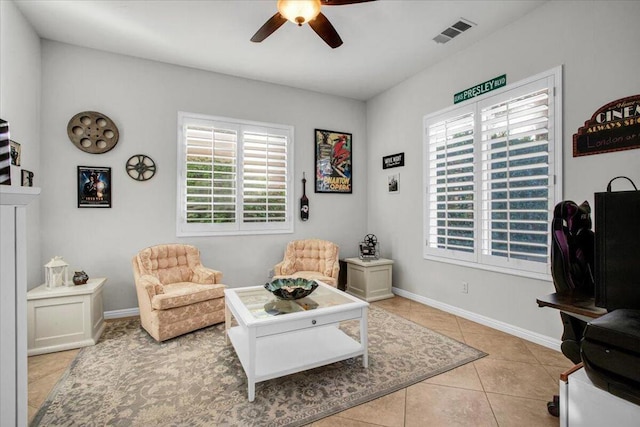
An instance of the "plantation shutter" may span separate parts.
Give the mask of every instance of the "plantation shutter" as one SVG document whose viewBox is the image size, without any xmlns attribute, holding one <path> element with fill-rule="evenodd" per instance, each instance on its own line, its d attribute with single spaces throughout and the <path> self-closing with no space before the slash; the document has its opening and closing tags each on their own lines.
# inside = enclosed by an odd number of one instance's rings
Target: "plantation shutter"
<svg viewBox="0 0 640 427">
<path fill-rule="evenodd" d="M 428 213 L 427 251 L 437 250 L 440 256 L 460 257 L 467 259 L 474 259 L 475 235 L 475 203 L 474 136 L 474 113 L 472 109 L 463 107 L 445 115 L 444 119 L 438 118 L 429 121 L 426 125 L 428 145 Z"/>
<path fill-rule="evenodd" d="M 561 136 L 562 125 L 561 102 L 561 69 L 559 67 L 465 102 L 424 117 L 424 217 L 423 228 L 424 238 L 423 257 L 427 259 L 546 280 L 550 280 L 550 255 L 551 235 L 549 228 L 554 206 L 562 199 Z"/>
<path fill-rule="evenodd" d="M 237 120 L 191 113 L 178 112 L 178 146 L 177 215 L 176 223 L 178 236 L 244 235 L 287 233 L 293 232 L 293 196 L 291 185 L 294 128 L 290 126 Z"/>
<path fill-rule="evenodd" d="M 218 127 L 186 125 L 186 217 L 187 223 L 214 223 L 223 224 L 236 222 L 237 174 L 237 155 L 238 133 L 235 129 L 221 125 Z"/>
<path fill-rule="evenodd" d="M 553 184 L 550 180 L 553 176 L 550 152 L 552 145 L 550 127 L 550 89 L 545 79 L 526 85 L 508 93 L 508 98 L 501 96 L 492 97 L 479 105 L 481 120 L 482 194 L 482 256 L 495 258 L 489 262 L 500 265 L 511 264 L 515 268 L 521 260 L 547 264 L 548 260 L 550 210 L 553 206 Z"/>
<path fill-rule="evenodd" d="M 243 136 L 243 198 L 242 211 L 243 221 L 249 223 L 261 223 L 284 222 L 287 218 L 287 178 L 288 172 L 287 163 L 287 136 L 275 134 L 264 131 L 244 131 Z"/>
</svg>

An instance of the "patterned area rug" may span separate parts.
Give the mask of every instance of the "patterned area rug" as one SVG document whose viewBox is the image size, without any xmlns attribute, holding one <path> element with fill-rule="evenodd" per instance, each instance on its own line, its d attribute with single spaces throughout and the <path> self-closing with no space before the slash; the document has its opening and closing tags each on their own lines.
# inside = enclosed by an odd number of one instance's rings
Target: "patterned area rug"
<svg viewBox="0 0 640 427">
<path fill-rule="evenodd" d="M 108 322 L 103 336 L 95 346 L 83 348 L 35 416 L 32 426 L 102 426 L 106 425 L 125 426 L 301 426 L 365 402 L 375 399 L 482 357 L 487 354 L 374 306 L 369 309 L 369 369 L 363 368 L 360 357 L 257 384 L 255 402 L 248 402 L 246 376 L 231 344 L 225 344 L 223 323 L 158 344 L 141 328 L 138 319 Z M 340 326 L 353 337 L 358 337 L 358 322 L 346 322 Z"/>
</svg>

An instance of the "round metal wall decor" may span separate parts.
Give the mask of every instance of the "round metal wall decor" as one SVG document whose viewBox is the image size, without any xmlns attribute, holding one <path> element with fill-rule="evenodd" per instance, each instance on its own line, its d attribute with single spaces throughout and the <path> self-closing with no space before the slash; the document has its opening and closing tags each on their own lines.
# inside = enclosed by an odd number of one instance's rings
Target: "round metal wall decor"
<svg viewBox="0 0 640 427">
<path fill-rule="evenodd" d="M 131 157 L 126 163 L 126 170 L 128 175 L 133 179 L 139 181 L 145 181 L 151 179 L 155 175 L 156 171 L 156 165 L 154 161 L 149 157 L 143 154 L 139 154 Z"/>
<path fill-rule="evenodd" d="M 91 111 L 86 111 L 77 114 L 70 119 L 67 128 L 68 135 L 72 143 L 79 149 L 88 153 L 95 154 L 102 154 L 114 148 L 118 141 L 119 137 L 119 132 L 117 127 L 111 119 L 102 113 Z"/>
</svg>

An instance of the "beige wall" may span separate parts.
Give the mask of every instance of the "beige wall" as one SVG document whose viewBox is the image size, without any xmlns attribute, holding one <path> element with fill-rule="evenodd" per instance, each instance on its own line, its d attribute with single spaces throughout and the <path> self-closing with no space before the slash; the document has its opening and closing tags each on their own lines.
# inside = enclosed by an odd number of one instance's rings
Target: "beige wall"
<svg viewBox="0 0 640 427">
<path fill-rule="evenodd" d="M 366 103 L 87 49 L 39 39 L 11 1 L 0 1 L 0 117 L 11 121 L 13 138 L 23 143 L 24 167 L 34 171 L 43 196 L 29 211 L 29 288 L 37 286 L 42 280 L 42 265 L 54 255 L 62 255 L 75 268 L 83 268 L 92 276 L 110 277 L 105 290 L 105 310 L 126 310 L 137 306 L 131 281 L 130 258 L 138 249 L 155 243 L 186 241 L 201 247 L 205 263 L 223 271 L 227 284 L 239 286 L 263 283 L 271 266 L 280 259 L 284 244 L 292 238 L 323 237 L 339 242 L 343 256 L 356 256 L 356 244 L 367 232 L 378 235 L 383 256 L 394 258 L 394 285 L 404 292 L 542 341 L 557 342 L 561 329 L 557 311 L 536 308 L 535 297 L 553 291 L 552 283 L 423 260 L 422 255 L 422 117 L 451 105 L 454 93 L 505 72 L 510 83 L 562 64 L 564 72 L 564 199 L 591 200 L 614 174 L 626 174 L 640 183 L 640 150 L 572 158 L 571 136 L 598 107 L 617 98 L 640 93 L 637 80 L 640 2 L 550 2 L 470 48 L 418 74 Z M 352 195 L 310 194 L 311 220 L 306 223 L 296 222 L 294 235 L 179 239 L 175 238 L 176 150 L 177 110 L 293 125 L 295 129 L 296 200 L 301 193 L 300 172 L 313 173 L 313 128 L 352 131 L 354 140 L 354 191 Z M 119 127 L 121 139 L 114 151 L 93 156 L 76 149 L 66 136 L 66 123 L 77 111 L 96 110 L 109 115 Z M 75 173 L 77 165 L 110 166 L 113 171 L 114 196 L 112 209 L 77 209 Z M 130 179 L 124 171 L 125 160 L 141 152 L 155 159 L 160 170 L 152 180 L 141 184 Z M 401 192 L 392 196 L 386 192 L 387 171 L 381 170 L 381 156 L 405 151 L 405 167 L 394 170 L 401 174 Z M 460 282 L 469 282 L 469 294 L 460 293 Z"/>
<path fill-rule="evenodd" d="M 21 144 L 21 166 L 11 166 L 12 185 L 21 186 L 21 168 L 35 173 L 35 185 L 38 186 L 41 181 L 40 170 L 40 108 L 41 83 L 41 55 L 40 38 L 12 1 L 0 1 L 0 118 L 10 122 L 11 139 Z M 27 207 L 27 243 L 29 254 L 27 265 L 27 278 L 30 283 L 39 282 L 43 265 L 40 258 L 40 204 L 38 199 Z"/>
<path fill-rule="evenodd" d="M 563 66 L 564 100 L 563 160 L 564 164 L 564 199 L 593 202 L 593 193 L 604 190 L 608 181 L 618 174 L 628 175 L 640 184 L 640 149 L 576 158 L 572 158 L 572 135 L 601 106 L 616 99 L 640 93 L 637 71 L 640 67 L 640 58 L 638 54 L 640 2 L 592 1 L 552 1 L 545 4 L 495 34 L 378 96 L 367 103 L 367 117 L 369 181 L 368 193 L 369 213 L 368 229 L 378 235 L 385 256 L 394 258 L 394 285 L 418 297 L 436 302 L 450 309 L 540 342 L 557 343 L 561 333 L 559 314 L 554 310 L 537 308 L 536 297 L 555 291 L 552 283 L 425 260 L 422 256 L 422 185 L 423 152 L 422 121 L 424 116 L 452 105 L 454 93 L 505 73 L 509 84 L 558 66 Z M 405 151 L 405 167 L 392 170 L 400 173 L 401 189 L 397 196 L 386 193 L 387 171 L 381 170 L 381 156 Z M 463 281 L 469 283 L 469 294 L 463 294 L 460 287 Z M 459 37 L 473 37 L 472 31 Z"/>
<path fill-rule="evenodd" d="M 140 249 L 157 243 L 186 242 L 200 247 L 204 264 L 224 272 L 223 282 L 233 287 L 265 284 L 272 266 L 282 259 L 286 243 L 291 239 L 314 237 L 335 241 L 340 247 L 342 256 L 356 256 L 356 244 L 366 232 L 361 206 L 366 206 L 366 145 L 365 106 L 363 102 L 120 55 L 44 40 L 42 64 L 43 85 L 41 130 L 46 137 L 42 142 L 42 206 L 46 214 L 42 218 L 42 258 L 61 254 L 73 268 L 82 268 L 92 277 L 108 277 L 104 293 L 106 311 L 137 308 L 129 259 Z M 177 113 L 183 111 L 294 126 L 294 170 L 295 232 L 291 234 L 243 236 L 176 238 Z M 298 201 L 302 194 L 302 171 L 313 181 L 314 167 L 314 128 L 329 129 L 353 133 L 354 194 L 314 194 L 308 181 L 307 187 L 311 210 L 309 222 L 301 222 L 297 213 Z M 76 113 L 87 110 L 98 111 L 110 117 L 118 127 L 121 136 L 115 148 L 105 154 L 88 154 L 76 148 L 67 137 L 66 124 Z M 113 205 L 110 209 L 77 209 L 76 170 L 77 165 L 112 167 Z M 146 154 L 155 160 L 158 171 L 150 181 L 135 182 L 125 173 L 125 162 L 134 154 Z"/>
</svg>

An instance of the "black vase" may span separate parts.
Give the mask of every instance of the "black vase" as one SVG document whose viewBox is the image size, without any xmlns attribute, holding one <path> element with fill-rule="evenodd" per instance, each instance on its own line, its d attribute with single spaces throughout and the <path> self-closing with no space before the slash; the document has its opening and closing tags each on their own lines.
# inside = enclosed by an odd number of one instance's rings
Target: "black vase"
<svg viewBox="0 0 640 427">
<path fill-rule="evenodd" d="M 83 271 L 78 271 L 80 272 L 75 272 L 75 273 L 72 279 L 74 284 L 77 285 L 81 285 L 86 284 L 89 278 L 87 274 Z"/>
</svg>

